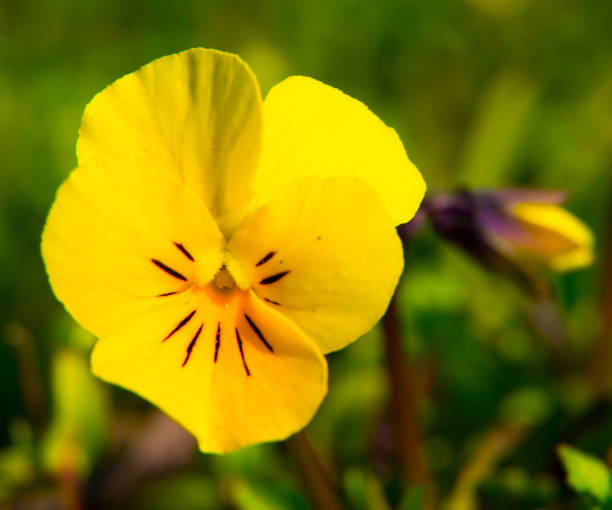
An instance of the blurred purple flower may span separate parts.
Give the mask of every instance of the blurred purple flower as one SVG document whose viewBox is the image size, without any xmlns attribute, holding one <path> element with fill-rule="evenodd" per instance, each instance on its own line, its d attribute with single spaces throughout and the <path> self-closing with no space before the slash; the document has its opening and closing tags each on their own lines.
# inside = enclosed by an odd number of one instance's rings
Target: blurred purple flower
<svg viewBox="0 0 612 510">
<path fill-rule="evenodd" d="M 425 207 L 437 231 L 443 236 L 459 245 L 490 268 L 507 271 L 509 265 L 527 270 L 531 267 L 545 266 L 557 271 L 564 271 L 586 266 L 593 261 L 593 238 L 589 229 L 577 218 L 560 206 L 566 198 L 565 192 L 512 189 L 500 189 L 437 195 L 427 200 Z"/>
</svg>

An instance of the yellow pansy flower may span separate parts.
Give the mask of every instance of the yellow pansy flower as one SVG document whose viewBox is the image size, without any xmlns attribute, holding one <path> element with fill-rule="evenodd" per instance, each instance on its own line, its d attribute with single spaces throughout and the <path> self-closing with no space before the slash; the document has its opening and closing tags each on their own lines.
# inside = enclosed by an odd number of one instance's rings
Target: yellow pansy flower
<svg viewBox="0 0 612 510">
<path fill-rule="evenodd" d="M 341 348 L 369 330 L 384 313 L 403 267 L 402 247 L 394 227 L 412 218 L 426 189 L 418 170 L 411 164 L 397 135 L 360 102 L 311 78 L 292 77 L 274 86 L 263 102 L 255 77 L 240 57 L 219 51 L 194 49 L 158 59 L 113 83 L 97 95 L 85 109 L 77 145 L 78 166 L 59 189 L 43 232 L 42 253 L 53 290 L 76 320 L 99 337 L 92 355 L 92 369 L 99 377 L 141 394 L 192 432 L 205 452 L 228 452 L 253 443 L 281 439 L 300 429 L 310 420 L 327 391 L 327 367 L 323 354 Z"/>
</svg>

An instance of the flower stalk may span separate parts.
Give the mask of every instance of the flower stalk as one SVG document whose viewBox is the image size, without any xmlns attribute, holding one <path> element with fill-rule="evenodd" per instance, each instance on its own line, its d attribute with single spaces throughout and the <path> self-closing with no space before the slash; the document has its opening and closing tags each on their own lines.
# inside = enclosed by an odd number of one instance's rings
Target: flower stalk
<svg viewBox="0 0 612 510">
<path fill-rule="evenodd" d="M 602 250 L 601 262 L 602 266 L 602 276 L 600 290 L 600 307 L 602 320 L 601 331 L 593 349 L 592 359 L 590 366 L 589 379 L 596 390 L 607 394 L 612 386 L 612 377 L 610 373 L 610 360 L 612 360 L 612 238 L 609 237 Z M 612 203 L 608 209 L 607 227 L 606 232 L 612 231 Z"/>
<path fill-rule="evenodd" d="M 314 508 L 320 510 L 344 510 L 344 507 L 339 498 L 328 474 L 325 470 L 312 445 L 308 434 L 304 429 L 289 438 L 286 442 L 287 447 L 294 461 L 307 494 Z"/>
<path fill-rule="evenodd" d="M 43 430 L 46 421 L 43 384 L 41 378 L 41 374 L 36 355 L 36 346 L 33 338 L 30 332 L 23 326 L 17 323 L 9 323 L 5 328 L 4 333 L 8 342 L 14 346 L 17 357 L 19 371 L 20 384 L 22 392 L 24 405 L 28 416 L 31 422 L 38 431 Z"/>
<path fill-rule="evenodd" d="M 425 492 L 425 503 L 423 508 L 433 508 L 434 494 L 434 489 L 432 481 L 423 451 L 423 444 L 416 402 L 417 396 L 416 382 L 410 369 L 402 344 L 402 332 L 396 294 L 394 295 L 382 320 L 386 355 L 391 395 L 391 412 L 393 440 L 404 481 L 407 485 L 417 485 L 423 487 Z"/>
</svg>

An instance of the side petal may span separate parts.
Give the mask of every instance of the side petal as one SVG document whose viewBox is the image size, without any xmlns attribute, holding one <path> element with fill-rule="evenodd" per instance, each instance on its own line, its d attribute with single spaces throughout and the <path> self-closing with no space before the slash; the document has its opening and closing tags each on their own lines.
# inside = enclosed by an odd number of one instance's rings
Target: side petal
<svg viewBox="0 0 612 510">
<path fill-rule="evenodd" d="M 248 67 L 238 56 L 213 50 L 193 49 L 156 60 L 114 82 L 93 99 L 84 112 L 77 149 L 80 166 L 93 165 L 120 181 L 129 173 L 132 179 L 144 181 L 153 173 L 168 173 L 194 191 L 202 200 L 226 237 L 242 218 L 251 194 L 251 179 L 259 160 L 261 140 L 261 97 L 256 79 Z"/>
<path fill-rule="evenodd" d="M 217 453 L 229 452 L 254 443 L 282 439 L 304 427 L 313 415 L 327 391 L 327 368 L 325 360 L 311 340 L 279 313 L 263 303 L 251 293 L 236 290 L 234 296 L 227 299 L 214 296 L 217 291 L 209 289 L 190 290 L 186 295 L 174 297 L 141 315 L 114 334 L 98 341 L 92 355 L 92 368 L 96 375 L 138 393 L 159 407 L 196 436 L 202 451 Z"/>
<path fill-rule="evenodd" d="M 143 182 L 134 181 L 129 173 L 120 184 L 110 180 L 108 174 L 89 168 L 78 168 L 60 187 L 46 223 L 42 238 L 42 254 L 51 285 L 56 295 L 75 319 L 98 336 L 107 334 L 120 323 L 146 308 L 154 305 L 155 301 L 185 290 L 194 283 L 208 283 L 222 263 L 223 237 L 200 199 L 166 174 L 152 174 Z"/>
<path fill-rule="evenodd" d="M 403 146 L 395 130 L 387 126 L 362 103 L 329 86 L 310 78 L 297 76 L 289 78 L 272 88 L 264 101 L 264 135 L 262 159 L 255 183 L 256 195 L 253 209 L 266 203 L 282 185 L 292 179 L 302 177 L 323 177 L 348 176 L 361 178 L 379 193 L 394 225 L 409 221 L 414 215 L 424 195 L 425 183 L 420 173 L 407 157 Z"/>
<path fill-rule="evenodd" d="M 324 353 L 342 348 L 372 328 L 385 311 L 399 278 L 403 265 L 401 242 L 379 197 L 369 186 L 358 178 L 339 177 L 331 179 L 303 179 L 291 181 L 266 205 L 245 219 L 230 241 L 228 248 L 236 263 L 227 267 L 240 285 L 253 287 L 258 295 L 296 323 L 314 340 Z"/>
</svg>

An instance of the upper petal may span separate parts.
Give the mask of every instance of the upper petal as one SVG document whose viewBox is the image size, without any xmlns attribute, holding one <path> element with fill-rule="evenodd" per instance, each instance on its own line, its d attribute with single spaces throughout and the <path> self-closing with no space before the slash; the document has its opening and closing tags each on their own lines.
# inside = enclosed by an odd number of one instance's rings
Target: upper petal
<svg viewBox="0 0 612 510">
<path fill-rule="evenodd" d="M 259 160 L 261 140 L 261 97 L 255 77 L 247 66 L 238 56 L 213 50 L 194 49 L 158 59 L 116 81 L 97 95 L 86 108 L 82 121 L 77 150 L 80 165 L 94 166 L 105 173 L 121 175 L 128 173 L 143 181 L 153 173 L 169 173 L 199 195 L 227 237 L 242 218 L 251 195 L 251 179 Z"/>
<path fill-rule="evenodd" d="M 395 225 L 406 222 L 413 217 L 424 195 L 425 183 L 420 173 L 407 157 L 403 146 L 395 130 L 387 126 L 362 103 L 329 86 L 310 78 L 302 77 L 291 77 L 272 88 L 264 101 L 264 127 L 262 160 L 255 181 L 256 193 L 253 209 L 265 203 L 283 183 L 295 178 L 310 176 L 323 177 L 348 176 L 361 178 L 380 194 L 386 209 Z"/>
<path fill-rule="evenodd" d="M 379 197 L 367 184 L 357 178 L 338 177 L 329 179 L 304 178 L 287 183 L 270 202 L 247 218 L 235 232 L 227 248 L 236 261 L 236 267 L 228 266 L 240 284 L 253 287 L 257 294 L 298 325 L 316 342 L 324 353 L 338 349 L 370 330 L 384 312 L 397 284 L 403 265 L 401 242 Z"/>
</svg>

